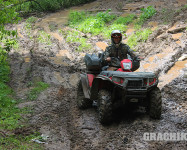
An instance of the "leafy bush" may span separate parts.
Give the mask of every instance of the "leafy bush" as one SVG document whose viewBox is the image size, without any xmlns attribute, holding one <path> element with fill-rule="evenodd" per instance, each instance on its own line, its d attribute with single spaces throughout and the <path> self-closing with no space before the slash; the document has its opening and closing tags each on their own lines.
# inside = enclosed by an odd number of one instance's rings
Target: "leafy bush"
<svg viewBox="0 0 187 150">
<path fill-rule="evenodd" d="M 31 23 L 29 24 L 34 23 L 37 21 L 37 18 L 32 16 L 33 17 L 29 17 L 26 21 L 26 23 Z"/>
<path fill-rule="evenodd" d="M 109 23 L 114 19 L 117 17 L 114 15 L 109 14 L 109 11 L 111 10 L 109 10 L 105 12 L 100 12 L 95 15 L 96 16 L 90 15 L 90 16 L 82 12 L 76 12 L 70 13 L 70 17 L 69 22 L 70 22 L 70 26 L 75 28 L 82 32 L 86 33 L 90 33 L 94 35 L 97 35 L 103 33 L 103 30 L 104 32 L 106 28 L 108 23 Z"/>
<path fill-rule="evenodd" d="M 34 1 L 36 3 L 31 4 L 30 2 L 30 7 L 33 9 L 40 11 L 55 11 L 61 9 L 59 8 L 64 8 L 77 5 L 88 2 L 92 1 L 94 0 L 38 0 Z"/>
<path fill-rule="evenodd" d="M 132 22 L 136 16 L 135 14 L 131 14 L 125 17 L 121 17 L 117 18 L 114 22 L 116 24 L 122 24 L 126 25 Z"/>
<path fill-rule="evenodd" d="M 93 35 L 97 35 L 102 31 L 104 26 L 105 26 L 105 22 L 103 20 L 95 18 L 89 18 L 87 19 L 78 25 L 77 29 L 82 32 L 87 33 L 92 33 Z"/>
<path fill-rule="evenodd" d="M 65 33 L 66 39 L 67 42 L 72 43 L 78 43 L 79 46 L 77 48 L 78 51 L 87 50 L 91 48 L 91 44 L 88 44 L 86 38 L 82 37 L 78 31 L 67 31 L 69 32 Z"/>
<path fill-rule="evenodd" d="M 111 21 L 116 18 L 116 15 L 112 15 L 108 13 L 111 11 L 110 9 L 105 12 L 101 12 L 97 13 L 96 18 L 96 19 L 104 21 L 105 23 L 109 23 Z"/>
<path fill-rule="evenodd" d="M 144 42 L 148 39 L 149 35 L 153 32 L 149 29 L 145 29 L 142 31 L 143 30 L 138 31 L 130 36 L 128 39 L 127 43 L 130 47 L 134 47 L 135 46 L 139 43 L 137 42 Z"/>
<path fill-rule="evenodd" d="M 137 23 L 142 25 L 146 20 L 150 18 L 154 15 L 155 15 L 156 11 L 154 7 L 153 6 L 149 6 L 146 8 L 142 8 L 141 10 L 142 12 L 138 21 L 139 22 Z"/>
<path fill-rule="evenodd" d="M 43 31 L 39 31 L 39 34 L 38 41 L 45 44 L 51 45 L 52 44 L 51 40 L 51 36 L 45 32 Z"/>
<path fill-rule="evenodd" d="M 86 19 L 86 13 L 83 11 L 77 12 L 79 11 L 71 11 L 69 15 L 69 20 L 68 20 L 70 25 L 73 24 L 71 25 L 75 25 L 81 22 Z"/>
<path fill-rule="evenodd" d="M 36 2 L 32 4 L 33 9 L 40 11 L 55 11 L 61 8 L 61 5 L 58 0 L 36 0 Z"/>
</svg>

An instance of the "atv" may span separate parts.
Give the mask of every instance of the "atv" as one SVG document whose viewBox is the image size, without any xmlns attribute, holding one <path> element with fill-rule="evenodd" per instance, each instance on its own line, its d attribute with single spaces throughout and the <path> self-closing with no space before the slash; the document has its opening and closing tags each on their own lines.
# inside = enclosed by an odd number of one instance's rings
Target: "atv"
<svg viewBox="0 0 187 150">
<path fill-rule="evenodd" d="M 117 69 L 114 71 L 108 71 L 105 69 L 109 67 L 102 67 L 101 63 L 101 59 L 102 55 L 97 56 L 96 54 L 86 54 L 84 60 L 85 61 L 87 70 L 86 73 L 80 73 L 80 80 L 78 84 L 77 97 L 77 104 L 80 109 L 85 109 L 91 107 L 96 104 L 100 123 L 107 124 L 111 122 L 113 118 L 113 113 L 115 109 L 117 109 L 121 106 L 125 106 L 127 107 L 131 105 L 144 106 L 146 111 L 148 112 L 150 117 L 155 119 L 159 119 L 161 115 L 161 108 L 162 102 L 160 89 L 157 87 L 158 83 L 158 78 L 154 73 L 150 72 L 132 72 L 139 68 L 140 60 L 135 58 L 136 59 L 130 59 L 132 58 L 125 59 L 120 62 L 117 58 L 112 58 L 111 62 L 113 61 L 117 61 L 119 65 L 114 67 Z"/>
</svg>

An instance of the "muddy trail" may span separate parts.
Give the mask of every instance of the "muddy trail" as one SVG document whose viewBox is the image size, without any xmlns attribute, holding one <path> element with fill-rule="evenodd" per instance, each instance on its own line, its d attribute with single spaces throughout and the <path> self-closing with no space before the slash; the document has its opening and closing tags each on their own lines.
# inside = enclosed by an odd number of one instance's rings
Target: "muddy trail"
<svg viewBox="0 0 187 150">
<path fill-rule="evenodd" d="M 132 12 L 139 13 L 139 9 L 143 6 L 154 5 L 158 10 L 161 6 L 166 7 L 167 1 L 145 1 L 127 2 L 120 0 L 115 2 L 108 0 L 99 0 L 92 3 L 77 7 L 74 7 L 69 10 L 63 10 L 56 13 L 47 15 L 39 20 L 34 24 L 34 28 L 30 31 L 25 30 L 26 23 L 24 21 L 15 26 L 18 30 L 19 42 L 19 50 L 14 50 L 10 52 L 11 64 L 11 80 L 10 85 L 15 91 L 17 99 L 21 99 L 22 103 L 18 105 L 20 108 L 27 107 L 32 107 L 34 112 L 30 115 L 23 116 L 29 119 L 29 124 L 34 127 L 37 127 L 42 134 L 48 137 L 44 145 L 45 149 L 52 150 L 67 150 L 71 149 L 80 150 L 85 150 L 89 149 L 98 150 L 115 150 L 119 149 L 124 150 L 128 149 L 149 150 L 163 149 L 166 150 L 187 150 L 187 141 L 177 141 L 173 142 L 163 141 L 143 141 L 143 134 L 146 132 L 159 132 L 163 133 L 168 132 L 174 133 L 179 132 L 187 132 L 187 58 L 187 30 L 182 29 L 187 26 L 186 21 L 186 11 L 177 18 L 173 18 L 173 22 L 167 25 L 160 24 L 158 15 L 150 21 L 149 26 L 152 27 L 153 32 L 146 43 L 142 43 L 135 48 L 139 51 L 144 58 L 138 71 L 151 71 L 159 74 L 159 87 L 162 92 L 163 109 L 161 119 L 157 120 L 150 119 L 148 115 L 144 113 L 132 111 L 119 111 L 115 113 L 115 120 L 110 126 L 104 126 L 99 123 L 96 109 L 78 110 L 76 102 L 76 91 L 80 73 L 85 71 L 85 67 L 83 59 L 86 52 L 81 52 L 75 51 L 74 46 L 68 44 L 62 34 L 56 29 L 71 30 L 64 25 L 67 23 L 67 16 L 70 10 L 104 11 L 112 7 L 112 12 L 121 15 Z M 34 84 L 40 81 L 48 83 L 50 87 L 39 95 L 36 101 L 28 101 L 27 96 L 30 89 L 29 82 Z M 92 36 L 90 41 L 94 48 L 88 52 L 96 52 L 104 50 L 109 41 Z M 41 43 L 36 40 L 41 29 L 51 35 L 52 45 Z M 167 7 L 173 7 L 177 8 L 186 3 L 186 0 L 172 0 Z M 132 34 L 133 30 L 130 26 L 126 34 Z M 52 31 L 48 26 L 52 24 L 56 28 Z M 30 38 L 31 34 L 33 38 Z"/>
</svg>

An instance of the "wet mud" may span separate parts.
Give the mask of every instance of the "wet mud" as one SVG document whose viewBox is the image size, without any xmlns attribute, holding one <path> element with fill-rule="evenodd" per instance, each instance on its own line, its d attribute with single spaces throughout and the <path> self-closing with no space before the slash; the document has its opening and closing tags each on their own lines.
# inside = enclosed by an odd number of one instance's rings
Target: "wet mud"
<svg viewBox="0 0 187 150">
<path fill-rule="evenodd" d="M 169 25 L 159 25 L 159 20 L 148 24 L 153 27 L 153 33 L 149 38 L 147 42 L 137 46 L 136 48 L 140 54 L 144 58 L 138 71 L 155 72 L 159 77 L 159 87 L 162 92 L 163 109 L 161 119 L 155 120 L 150 119 L 148 115 L 144 113 L 131 110 L 126 111 L 120 110 L 115 113 L 115 120 L 108 126 L 104 126 L 99 123 L 96 107 L 85 110 L 79 110 L 76 103 L 77 82 L 79 81 L 80 73 L 85 71 L 85 66 L 83 60 L 86 51 L 80 52 L 75 51 L 72 46 L 67 43 L 64 38 L 57 30 L 51 31 L 48 25 L 54 21 L 58 28 L 64 28 L 69 10 L 63 10 L 63 11 L 47 16 L 36 23 L 32 32 L 37 38 L 38 34 L 38 28 L 42 28 L 51 35 L 52 44 L 48 45 L 40 43 L 34 38 L 30 39 L 27 33 L 24 29 L 25 23 L 23 22 L 17 26 L 19 39 L 20 49 L 11 51 L 10 55 L 11 61 L 11 80 L 10 85 L 15 91 L 17 99 L 22 99 L 23 103 L 19 104 L 19 107 L 32 106 L 35 112 L 29 117 L 28 115 L 30 125 L 37 126 L 40 133 L 49 137 L 44 144 L 45 150 L 85 150 L 89 149 L 96 150 L 114 150 L 118 149 L 125 150 L 155 150 L 159 149 L 172 150 L 187 150 L 187 141 L 176 141 L 172 142 L 164 141 L 145 141 L 142 135 L 146 132 L 160 132 L 162 133 L 169 132 L 173 133 L 178 132 L 187 132 L 187 81 L 186 68 L 187 60 L 184 54 L 187 54 L 187 33 L 185 29 L 176 33 L 167 32 L 182 26 L 186 25 L 185 20 Z M 139 8 L 149 4 L 145 1 L 138 1 L 131 4 L 121 0 L 118 0 L 115 5 L 114 2 L 109 0 L 102 1 L 98 0 L 93 3 L 71 9 L 79 10 L 100 11 L 104 9 L 112 8 L 112 12 L 119 12 L 124 15 L 125 11 L 139 13 Z M 32 102 L 27 102 L 27 94 L 29 90 L 28 84 L 37 82 L 42 81 L 47 83 L 51 86 L 39 95 L 36 101 Z M 96 39 L 91 41 L 94 46 L 94 52 L 103 51 L 109 42 Z M 177 1 L 170 2 L 177 7 L 183 3 L 183 0 Z M 162 6 L 168 1 L 161 1 L 161 3 L 156 3 L 152 1 L 156 6 Z M 130 34 L 134 31 L 130 27 L 127 34 Z"/>
</svg>

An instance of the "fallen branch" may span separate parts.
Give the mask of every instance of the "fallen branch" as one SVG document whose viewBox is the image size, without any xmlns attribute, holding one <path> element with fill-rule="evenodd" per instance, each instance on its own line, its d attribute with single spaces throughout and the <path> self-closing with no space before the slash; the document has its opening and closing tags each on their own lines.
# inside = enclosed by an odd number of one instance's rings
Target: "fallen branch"
<svg viewBox="0 0 187 150">
<path fill-rule="evenodd" d="M 186 29 L 187 26 L 184 26 L 180 27 L 173 29 L 168 30 L 168 33 L 173 33 L 171 34 L 177 33 Z"/>
</svg>

